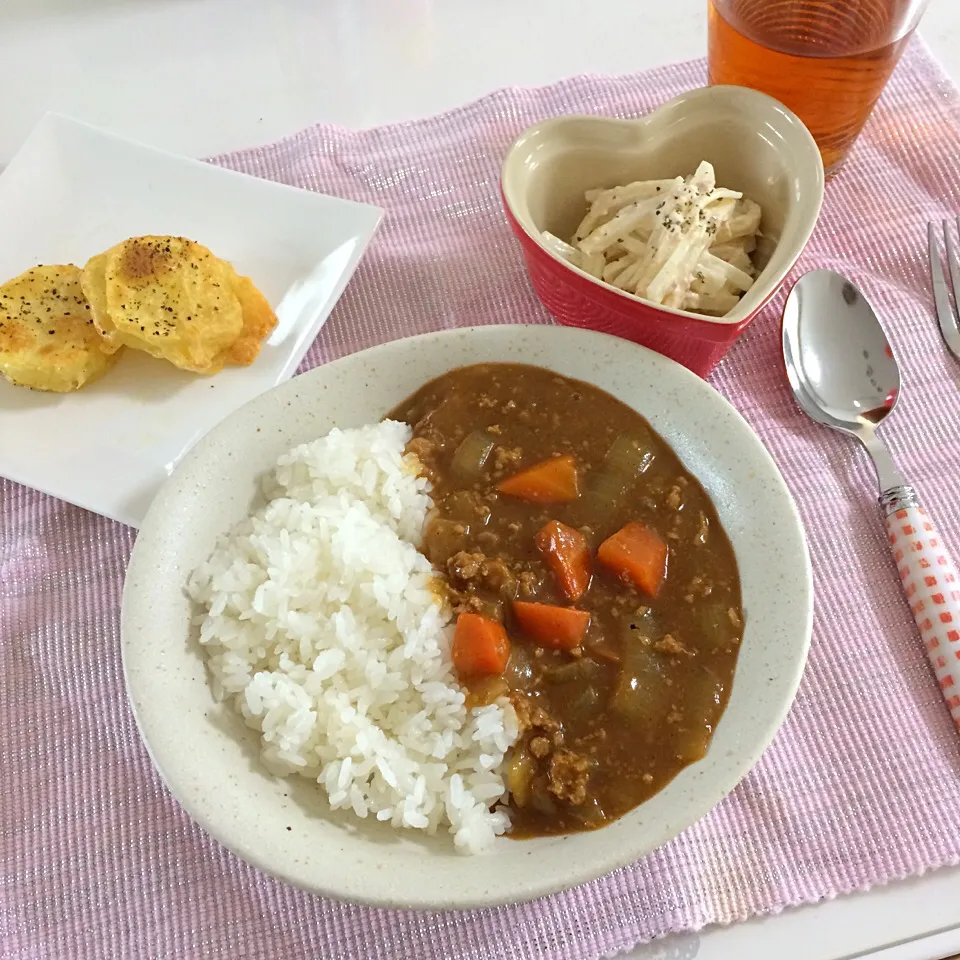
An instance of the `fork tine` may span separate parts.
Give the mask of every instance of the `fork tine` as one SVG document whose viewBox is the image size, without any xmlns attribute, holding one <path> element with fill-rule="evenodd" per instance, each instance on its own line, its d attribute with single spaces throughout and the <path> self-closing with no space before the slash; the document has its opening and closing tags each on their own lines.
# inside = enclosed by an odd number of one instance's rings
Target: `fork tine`
<svg viewBox="0 0 960 960">
<path fill-rule="evenodd" d="M 928 236 L 929 258 L 935 304 L 938 320 L 942 328 L 948 316 L 952 321 L 952 311 L 947 290 L 946 282 L 941 265 L 939 245 L 937 239 L 935 225 L 931 220 L 928 224 Z"/>
<path fill-rule="evenodd" d="M 955 300 L 960 293 L 960 261 L 954 241 L 953 230 L 948 222 L 944 220 L 944 233 L 946 245 L 946 255 L 950 278 Z M 954 328 L 958 327 L 956 313 L 952 313 Z M 960 217 L 957 221 L 960 230 Z M 959 307 L 960 301 L 957 301 Z"/>
<path fill-rule="evenodd" d="M 930 267 L 937 318 L 944 341 L 953 354 L 960 360 L 960 334 L 950 301 L 947 285 L 941 264 L 939 246 L 936 235 L 936 225 L 932 222 L 928 222 L 928 239 Z M 948 256 L 951 266 L 951 276 L 953 280 L 953 265 L 956 261 L 956 253 L 952 245 L 952 240 L 947 229 L 948 225 L 945 221 L 942 225 L 947 246 Z"/>
</svg>

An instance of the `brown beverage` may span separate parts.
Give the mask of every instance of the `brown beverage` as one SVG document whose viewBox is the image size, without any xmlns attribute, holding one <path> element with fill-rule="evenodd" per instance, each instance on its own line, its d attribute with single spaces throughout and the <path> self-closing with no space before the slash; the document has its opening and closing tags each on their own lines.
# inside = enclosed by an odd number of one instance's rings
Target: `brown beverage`
<svg viewBox="0 0 960 960">
<path fill-rule="evenodd" d="M 881 93 L 925 7 L 925 0 L 709 0 L 709 75 L 711 83 L 741 85 L 761 90 L 785 104 L 802 119 L 818 142 L 826 173 L 836 172 L 862 128 Z"/>
</svg>

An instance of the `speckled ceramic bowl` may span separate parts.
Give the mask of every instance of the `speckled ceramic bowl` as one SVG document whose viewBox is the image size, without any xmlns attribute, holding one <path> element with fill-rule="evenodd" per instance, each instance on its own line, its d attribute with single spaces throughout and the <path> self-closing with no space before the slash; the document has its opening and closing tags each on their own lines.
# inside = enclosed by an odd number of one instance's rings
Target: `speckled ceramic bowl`
<svg viewBox="0 0 960 960">
<path fill-rule="evenodd" d="M 324 895 L 381 906 L 424 908 L 480 907 L 527 900 L 590 880 L 656 849 L 703 816 L 741 780 L 773 738 L 792 702 L 807 655 L 813 613 L 810 567 L 801 524 L 793 502 L 771 458 L 737 412 L 707 384 L 676 363 L 638 346 L 594 332 L 548 327 L 503 326 L 450 331 L 393 342 L 331 363 L 266 393 L 228 418 L 197 445 L 161 490 L 140 531 L 127 574 L 122 611 L 122 647 L 127 686 L 140 729 L 155 764 L 184 808 L 212 835 L 245 860 L 286 881 Z M 602 387 L 646 416 L 708 490 L 733 544 L 739 562 L 747 624 L 731 699 L 706 758 L 681 772 L 663 792 L 617 822 L 591 833 L 528 841 L 497 840 L 493 852 L 473 858 L 456 854 L 449 836 L 423 837 L 329 811 L 315 786 L 302 778 L 275 779 L 260 765 L 252 732 L 212 698 L 201 654 L 191 632 L 191 608 L 183 590 L 190 571 L 210 554 L 217 537 L 246 515 L 255 501 L 257 478 L 289 447 L 325 434 L 332 426 L 351 427 L 374 421 L 427 380 L 459 365 L 505 360 L 534 363 Z"/>
</svg>

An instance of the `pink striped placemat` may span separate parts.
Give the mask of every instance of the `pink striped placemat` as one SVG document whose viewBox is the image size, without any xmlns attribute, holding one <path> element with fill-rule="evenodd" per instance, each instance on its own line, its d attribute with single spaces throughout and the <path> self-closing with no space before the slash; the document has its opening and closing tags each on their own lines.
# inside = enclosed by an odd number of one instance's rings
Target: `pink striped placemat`
<svg viewBox="0 0 960 960">
<path fill-rule="evenodd" d="M 793 711 L 773 746 L 737 790 L 702 821 L 652 856 L 591 884 L 536 903 L 495 910 L 427 915 L 366 909 L 317 899 L 262 876 L 210 841 L 176 806 L 153 771 L 125 702 L 119 655 L 118 614 L 124 567 L 135 535 L 131 530 L 11 483 L 0 484 L 0 952 L 4 958 L 386 958 L 595 958 L 665 934 L 729 922 L 901 878 L 960 860 L 960 746 L 924 658 L 877 517 L 871 471 L 853 443 L 807 422 L 795 408 L 780 374 L 777 321 L 782 295 L 765 312 L 712 378 L 768 445 L 797 497 L 809 534 L 818 595 L 811 659 Z M 382 231 L 304 364 L 308 367 L 391 338 L 458 325 L 511 321 L 549 322 L 531 291 L 498 201 L 498 165 L 510 141 L 528 123 L 566 111 L 634 116 L 705 80 L 704 63 L 689 63 L 623 78 L 580 77 L 538 90 L 504 90 L 441 117 L 363 132 L 318 126 L 272 146 L 221 158 L 219 163 L 268 178 L 380 204 L 388 209 Z M 960 553 L 960 368 L 944 353 L 933 322 L 924 253 L 924 221 L 960 210 L 960 113 L 957 94 L 918 42 L 908 51 L 843 175 L 828 187 L 823 218 L 801 267 L 833 267 L 849 274 L 879 306 L 903 362 L 906 392 L 886 436 L 953 548 Z"/>
</svg>

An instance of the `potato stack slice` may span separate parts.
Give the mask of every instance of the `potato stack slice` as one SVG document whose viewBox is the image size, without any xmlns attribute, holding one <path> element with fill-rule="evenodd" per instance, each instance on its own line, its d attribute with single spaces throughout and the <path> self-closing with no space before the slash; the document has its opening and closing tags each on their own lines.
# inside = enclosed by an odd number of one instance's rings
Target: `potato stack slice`
<svg viewBox="0 0 960 960">
<path fill-rule="evenodd" d="M 94 324 L 109 352 L 124 346 L 140 350 L 184 370 L 204 374 L 218 373 L 225 364 L 248 365 L 256 359 L 263 339 L 276 326 L 276 318 L 268 303 L 248 278 L 238 276 L 234 268 L 200 244 L 184 238 L 165 236 L 143 236 L 126 240 L 89 260 L 83 271 L 80 284 L 91 306 Z"/>
<path fill-rule="evenodd" d="M 48 265 L 33 267 L 0 287 L 0 373 L 13 384 L 38 390 L 65 393 L 73 391 L 101 376 L 116 362 L 116 347 L 106 346 L 93 322 L 92 312 L 81 289 L 81 270 L 73 265 Z"/>
</svg>

